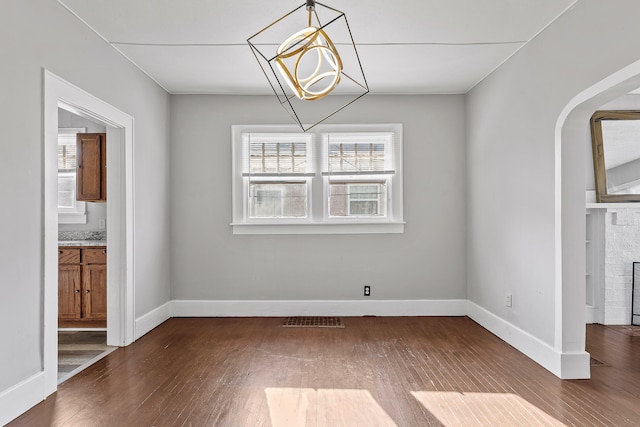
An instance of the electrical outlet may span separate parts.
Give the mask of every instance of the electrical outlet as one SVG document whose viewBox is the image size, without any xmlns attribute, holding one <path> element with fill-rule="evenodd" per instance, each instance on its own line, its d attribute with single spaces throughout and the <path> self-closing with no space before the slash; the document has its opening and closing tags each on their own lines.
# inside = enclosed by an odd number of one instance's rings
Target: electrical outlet
<svg viewBox="0 0 640 427">
<path fill-rule="evenodd" d="M 98 226 L 100 230 L 104 230 L 106 227 L 106 220 L 104 219 L 99 219 L 98 224 Z"/>
<path fill-rule="evenodd" d="M 511 293 L 507 293 L 506 295 L 506 299 L 505 304 L 507 307 L 512 307 L 512 295 Z"/>
<path fill-rule="evenodd" d="M 371 286 L 369 285 L 365 285 L 364 288 L 364 296 L 370 296 L 371 292 Z"/>
</svg>

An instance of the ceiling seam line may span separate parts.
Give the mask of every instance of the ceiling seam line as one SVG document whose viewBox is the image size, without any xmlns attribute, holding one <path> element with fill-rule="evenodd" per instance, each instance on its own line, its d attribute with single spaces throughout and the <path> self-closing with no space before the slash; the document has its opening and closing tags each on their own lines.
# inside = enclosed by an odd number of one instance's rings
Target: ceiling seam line
<svg viewBox="0 0 640 427">
<path fill-rule="evenodd" d="M 155 83 L 162 89 L 169 94 L 173 93 L 170 91 L 161 84 L 153 77 L 135 62 L 121 51 L 121 50 L 102 35 L 97 31 L 82 18 L 76 13 L 72 10 L 60 0 L 56 1 L 73 16 L 77 19 L 89 29 L 123 57 L 145 75 Z"/>
<path fill-rule="evenodd" d="M 559 19 L 571 9 L 575 7 L 581 0 L 575 0 L 555 17 L 552 21 L 548 23 L 521 46 L 483 77 L 470 87 L 469 87 L 465 93 L 466 94 L 468 93 L 481 83 L 513 57 L 522 49 L 538 36 L 550 26 Z"/>
<path fill-rule="evenodd" d="M 506 41 L 504 42 L 468 42 L 458 43 L 436 42 L 424 42 L 372 43 L 357 43 L 358 46 L 489 46 L 496 45 L 519 44 L 527 43 L 527 41 Z M 161 47 L 224 47 L 247 46 L 247 43 L 148 43 L 126 42 L 107 42 L 113 45 Z M 274 43 L 258 43 L 254 45 L 267 46 L 277 46 L 280 44 Z M 349 46 L 352 44 L 346 43 L 334 43 L 334 45 L 344 46 Z"/>
</svg>

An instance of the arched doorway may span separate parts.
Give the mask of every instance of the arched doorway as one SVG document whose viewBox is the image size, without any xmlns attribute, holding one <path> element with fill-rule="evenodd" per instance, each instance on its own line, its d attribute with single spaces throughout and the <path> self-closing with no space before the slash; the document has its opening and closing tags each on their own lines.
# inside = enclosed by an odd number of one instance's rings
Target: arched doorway
<svg viewBox="0 0 640 427">
<path fill-rule="evenodd" d="M 589 360 L 585 352 L 585 250 L 584 246 L 585 232 L 585 154 L 585 143 L 589 130 L 589 118 L 600 106 L 629 92 L 640 87 L 640 61 L 636 61 L 579 93 L 564 108 L 557 119 L 555 133 L 556 170 L 555 189 L 556 204 L 555 221 L 555 245 L 557 250 L 556 287 L 556 320 L 555 347 L 561 350 L 563 357 L 561 370 L 563 378 L 589 378 Z"/>
</svg>

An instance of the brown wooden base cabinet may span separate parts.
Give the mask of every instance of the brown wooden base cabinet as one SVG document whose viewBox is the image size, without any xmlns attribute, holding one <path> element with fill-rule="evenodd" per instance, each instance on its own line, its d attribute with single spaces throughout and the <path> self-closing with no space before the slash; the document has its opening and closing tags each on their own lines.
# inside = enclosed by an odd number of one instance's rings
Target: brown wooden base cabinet
<svg viewBox="0 0 640 427">
<path fill-rule="evenodd" d="M 107 304 L 106 291 L 106 247 L 59 247 L 58 297 L 59 305 L 59 328 L 106 327 Z"/>
</svg>

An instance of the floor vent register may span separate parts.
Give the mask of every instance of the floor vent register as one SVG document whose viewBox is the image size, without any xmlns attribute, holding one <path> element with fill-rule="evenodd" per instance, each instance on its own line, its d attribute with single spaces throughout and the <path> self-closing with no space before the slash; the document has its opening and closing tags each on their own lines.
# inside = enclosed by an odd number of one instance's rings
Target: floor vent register
<svg viewBox="0 0 640 427">
<path fill-rule="evenodd" d="M 344 324 L 341 317 L 332 317 L 310 316 L 298 316 L 294 317 L 287 317 L 282 325 L 284 327 L 300 327 L 307 328 L 311 327 L 324 328 L 344 328 Z"/>
</svg>

